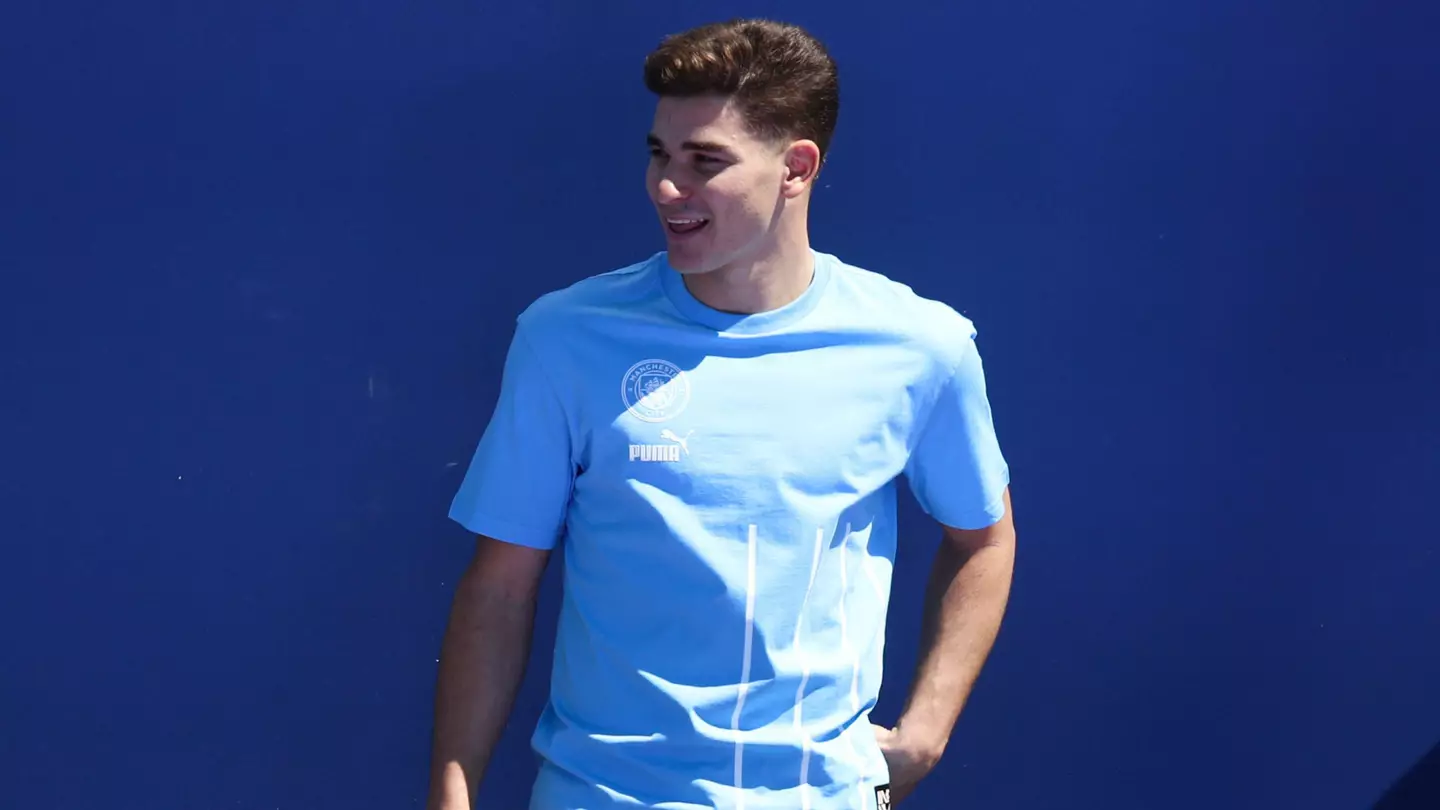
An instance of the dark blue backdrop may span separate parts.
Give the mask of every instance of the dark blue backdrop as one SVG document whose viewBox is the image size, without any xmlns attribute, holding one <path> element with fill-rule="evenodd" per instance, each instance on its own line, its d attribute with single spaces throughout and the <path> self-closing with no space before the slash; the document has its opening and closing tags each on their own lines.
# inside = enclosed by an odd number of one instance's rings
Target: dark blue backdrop
<svg viewBox="0 0 1440 810">
<path fill-rule="evenodd" d="M 1355 808 L 1367 806 L 1440 736 L 1440 556 L 1436 550 L 1439 176 L 1435 4 L 1298 2 L 884 4 L 673 4 L 45 3 L 23 0 L 0 11 L 0 230 L 4 477 L 0 571 L 0 806 L 11 808 L 395 808 L 423 803 L 435 660 L 454 581 L 473 548 L 444 512 L 492 406 L 513 316 L 536 295 L 659 249 L 641 182 L 651 101 L 640 86 L 639 60 L 663 33 L 717 17 L 770 12 L 808 25 L 829 42 L 842 65 L 844 105 L 835 151 L 815 204 L 815 244 L 952 303 L 978 322 L 1001 436 L 1012 462 L 1021 547 L 1011 613 L 944 764 L 911 802 L 915 808 Z M 908 500 L 881 719 L 893 719 L 909 682 L 922 581 L 936 537 Z M 486 807 L 518 808 L 533 768 L 526 739 L 543 698 L 557 591 L 551 568 L 532 671 L 494 767 L 517 775 L 486 787 Z"/>
</svg>

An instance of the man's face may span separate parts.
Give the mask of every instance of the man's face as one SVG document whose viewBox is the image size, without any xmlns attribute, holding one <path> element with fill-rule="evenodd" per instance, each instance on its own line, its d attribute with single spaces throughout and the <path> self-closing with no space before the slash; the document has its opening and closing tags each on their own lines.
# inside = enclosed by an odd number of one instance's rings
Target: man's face
<svg viewBox="0 0 1440 810">
<path fill-rule="evenodd" d="M 670 264 L 682 273 L 702 273 L 762 257 L 775 245 L 775 234 L 788 200 L 799 196 L 813 171 L 807 171 L 804 161 L 819 156 L 811 146 L 766 142 L 749 133 L 738 111 L 722 97 L 681 98 L 663 97 L 658 101 L 649 142 L 651 154 L 646 176 L 647 188 L 665 233 Z"/>
</svg>

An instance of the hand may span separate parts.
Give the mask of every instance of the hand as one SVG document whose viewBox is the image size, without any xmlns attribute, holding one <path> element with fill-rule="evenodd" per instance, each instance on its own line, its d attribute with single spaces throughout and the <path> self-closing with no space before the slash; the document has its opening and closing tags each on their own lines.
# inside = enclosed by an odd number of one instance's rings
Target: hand
<svg viewBox="0 0 1440 810">
<path fill-rule="evenodd" d="M 897 804 L 909 795 L 923 778 L 927 776 L 938 761 L 939 756 L 926 747 L 909 738 L 899 730 L 872 724 L 875 735 L 888 767 L 890 775 L 891 803 Z"/>
</svg>

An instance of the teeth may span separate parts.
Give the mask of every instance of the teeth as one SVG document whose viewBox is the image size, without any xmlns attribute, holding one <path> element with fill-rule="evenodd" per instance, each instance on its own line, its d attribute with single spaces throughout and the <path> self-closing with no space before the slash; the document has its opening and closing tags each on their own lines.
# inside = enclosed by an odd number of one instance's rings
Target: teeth
<svg viewBox="0 0 1440 810">
<path fill-rule="evenodd" d="M 667 221 L 672 224 L 679 224 L 683 225 L 688 224 L 692 224 L 707 221 L 702 218 L 692 219 L 683 219 L 669 218 Z"/>
</svg>

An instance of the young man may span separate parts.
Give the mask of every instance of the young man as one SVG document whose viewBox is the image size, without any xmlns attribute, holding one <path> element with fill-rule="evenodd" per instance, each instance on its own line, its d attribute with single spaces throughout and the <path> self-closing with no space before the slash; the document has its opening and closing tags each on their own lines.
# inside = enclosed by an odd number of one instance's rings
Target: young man
<svg viewBox="0 0 1440 810">
<path fill-rule="evenodd" d="M 529 651 L 537 584 L 550 551 L 564 541 L 564 589 L 550 699 L 532 739 L 542 759 L 530 806 L 535 810 L 626 808 L 889 808 L 935 766 L 995 636 L 1008 597 L 1014 545 L 1006 467 L 993 430 L 974 328 L 953 309 L 809 246 L 806 209 L 838 115 L 836 68 L 821 45 L 797 27 L 760 20 L 706 26 L 669 38 L 646 60 L 645 83 L 657 96 L 646 179 L 667 250 L 539 298 L 519 316 L 497 403 L 450 513 L 481 539 L 459 587 L 443 647 L 438 685 L 431 808 L 467 808 L 510 711 Z M 914 688 L 895 728 L 873 726 L 868 717 L 880 687 L 885 620 L 896 545 L 895 484 L 902 475 L 945 536 L 932 567 Z"/>
</svg>

